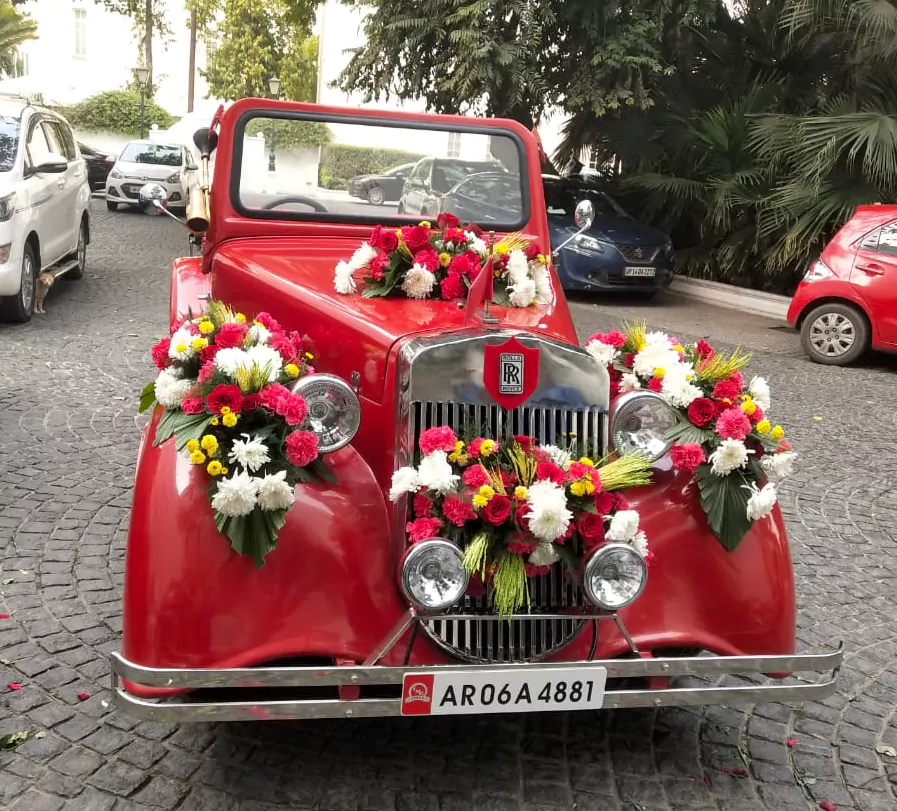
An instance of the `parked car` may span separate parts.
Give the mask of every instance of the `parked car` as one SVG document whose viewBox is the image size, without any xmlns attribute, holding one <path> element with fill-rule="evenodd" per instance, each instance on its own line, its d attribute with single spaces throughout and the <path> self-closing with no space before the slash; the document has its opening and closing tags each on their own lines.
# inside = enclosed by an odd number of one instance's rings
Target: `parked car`
<svg viewBox="0 0 897 811">
<path fill-rule="evenodd" d="M 2 100 L 0 104 L 0 316 L 3 320 L 22 323 L 29 320 L 34 310 L 36 279 L 43 272 L 80 279 L 85 270 L 87 246 L 90 240 L 89 190 L 86 164 L 80 153 L 71 128 L 64 118 L 48 110 L 33 106 L 24 101 Z"/>
<path fill-rule="evenodd" d="M 669 406 L 647 388 L 613 396 L 607 367 L 582 347 L 556 276 L 548 269 L 551 302 L 519 308 L 496 306 L 488 314 L 476 306 L 477 283 L 465 299 L 373 297 L 333 284 L 351 261 L 372 262 L 370 246 L 358 248 L 372 224 L 370 216 L 305 194 L 301 177 L 259 202 L 256 177 L 243 173 L 244 138 L 287 116 L 368 131 L 387 117 L 410 138 L 442 135 L 458 122 L 455 117 L 359 108 L 346 110 L 249 98 L 235 102 L 195 137 L 217 155 L 208 228 L 199 255 L 177 259 L 171 273 L 170 337 L 159 342 L 151 354 L 162 370 L 143 396 L 167 401 L 152 410 L 138 449 L 125 557 L 122 650 L 111 654 L 115 706 L 132 715 L 167 723 L 576 709 L 819 700 L 833 693 L 842 651 L 794 655 L 796 628 L 794 579 L 785 524 L 778 505 L 751 525 L 733 554 L 714 538 L 693 475 L 669 464 Z M 533 575 L 528 609 L 504 618 L 484 591 L 472 589 L 457 541 L 463 529 L 429 518 L 431 535 L 409 545 L 405 525 L 431 508 L 390 488 L 395 473 L 413 461 L 429 428 L 427 459 L 461 453 L 453 434 L 501 438 L 526 433 L 541 445 L 575 440 L 592 460 L 637 449 L 656 461 L 652 484 L 624 491 L 657 560 L 650 575 L 642 552 L 601 540 L 586 554 L 577 528 L 565 542 L 585 555 L 582 567 L 549 566 Z M 528 203 L 493 225 L 497 238 L 519 231 L 544 246 L 549 236 L 536 141 L 517 121 L 469 117 L 464 136 L 506 141 L 525 171 L 516 177 L 516 194 Z M 284 485 L 283 472 L 262 478 L 267 449 L 251 425 L 284 412 L 301 452 L 320 452 L 333 476 L 325 481 Z M 171 358 L 200 353 L 212 376 L 229 368 L 243 383 L 198 388 L 167 368 Z M 281 360 L 302 351 L 316 369 L 287 387 L 269 381 L 291 375 Z M 222 447 L 207 431 L 228 439 L 246 433 L 242 450 L 223 459 L 234 468 L 225 490 L 218 453 Z M 261 569 L 241 552 L 274 527 L 279 534 Z M 389 243 L 408 218 L 387 213 L 374 233 Z M 760 674 L 825 673 L 827 681 L 764 682 Z M 435 487 L 456 488 L 441 466 L 427 474 Z M 164 188 L 148 183 L 142 197 L 164 207 Z M 669 678 L 707 675 L 710 684 L 671 686 Z M 256 512 L 264 488 L 282 512 Z M 402 239 L 431 238 L 412 225 Z M 217 514 L 209 503 L 212 485 L 222 500 Z M 752 675 L 720 685 L 717 680 L 736 672 Z M 271 343 L 241 349 L 248 328 L 251 340 Z M 583 200 L 579 220 L 588 225 L 589 205 Z M 219 353 L 206 354 L 208 335 Z M 517 455 L 521 471 L 534 463 Z"/>
<path fill-rule="evenodd" d="M 140 140 L 129 142 L 122 151 L 109 174 L 105 185 L 107 210 L 115 211 L 122 205 L 138 206 L 139 200 L 139 190 L 148 181 L 158 182 L 165 188 L 170 208 L 185 209 L 189 195 L 189 188 L 196 180 L 197 166 L 191 150 L 184 145 Z"/>
<path fill-rule="evenodd" d="M 802 346 L 812 361 L 829 365 L 848 365 L 870 350 L 897 351 L 897 205 L 869 205 L 858 207 L 853 216 L 837 233 L 806 273 L 793 296 L 787 315 L 788 322 L 800 331 Z"/>
<path fill-rule="evenodd" d="M 99 191 L 105 188 L 107 178 L 116 160 L 115 155 L 95 149 L 79 142 L 78 146 L 86 162 L 88 175 L 88 179 L 91 191 Z"/>
<path fill-rule="evenodd" d="M 415 163 L 407 163 L 378 174 L 367 174 L 355 176 L 349 180 L 348 191 L 351 196 L 366 200 L 371 204 L 380 205 L 388 201 L 396 201 L 400 199 L 405 179 L 414 167 Z"/>
<path fill-rule="evenodd" d="M 503 171 L 501 164 L 496 161 L 471 161 L 453 158 L 426 157 L 419 160 L 405 180 L 401 197 L 398 204 L 398 213 L 425 217 L 434 216 L 441 211 L 441 198 L 470 175 L 485 172 Z"/>
</svg>

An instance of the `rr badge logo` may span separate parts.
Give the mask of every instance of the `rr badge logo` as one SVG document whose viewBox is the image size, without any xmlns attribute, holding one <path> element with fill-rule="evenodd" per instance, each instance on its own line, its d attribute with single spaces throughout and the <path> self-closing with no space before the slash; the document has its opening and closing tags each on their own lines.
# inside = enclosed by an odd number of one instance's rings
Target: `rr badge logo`
<svg viewBox="0 0 897 811">
<path fill-rule="evenodd" d="M 528 348 L 521 344 L 516 337 L 512 337 L 502 344 L 486 344 L 484 348 L 484 385 L 487 391 L 499 405 L 505 408 L 514 408 L 521 404 L 534 393 L 538 385 L 540 352 L 539 348 Z"/>
</svg>

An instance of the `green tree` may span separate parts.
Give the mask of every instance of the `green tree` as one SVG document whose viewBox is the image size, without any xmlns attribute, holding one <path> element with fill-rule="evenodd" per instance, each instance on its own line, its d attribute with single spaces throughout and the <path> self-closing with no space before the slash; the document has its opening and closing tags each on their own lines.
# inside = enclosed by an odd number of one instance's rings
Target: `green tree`
<svg viewBox="0 0 897 811">
<path fill-rule="evenodd" d="M 147 87 L 153 89 L 154 83 L 153 35 L 157 34 L 166 38 L 171 36 L 172 30 L 165 18 L 164 14 L 166 7 L 165 0 L 94 0 L 99 4 L 111 11 L 131 18 L 140 38 L 140 58 L 142 63 L 149 71 L 147 82 Z"/>
<path fill-rule="evenodd" d="M 36 38 L 37 28 L 36 23 L 27 16 L 18 12 L 8 0 L 3 0 L 0 4 L 0 74 L 7 76 L 15 72 L 17 57 L 17 48 L 24 42 Z"/>
</svg>

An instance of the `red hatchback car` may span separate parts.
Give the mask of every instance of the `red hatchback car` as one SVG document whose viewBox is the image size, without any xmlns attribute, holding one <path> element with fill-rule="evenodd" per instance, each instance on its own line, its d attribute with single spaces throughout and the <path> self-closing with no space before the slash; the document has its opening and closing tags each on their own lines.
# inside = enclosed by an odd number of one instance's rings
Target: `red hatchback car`
<svg viewBox="0 0 897 811">
<path fill-rule="evenodd" d="M 788 310 L 787 320 L 800 331 L 803 348 L 814 362 L 831 365 L 845 365 L 854 361 L 870 348 L 897 352 L 897 205 L 878 205 L 859 206 L 853 216 L 833 238 L 799 284 Z"/>
</svg>

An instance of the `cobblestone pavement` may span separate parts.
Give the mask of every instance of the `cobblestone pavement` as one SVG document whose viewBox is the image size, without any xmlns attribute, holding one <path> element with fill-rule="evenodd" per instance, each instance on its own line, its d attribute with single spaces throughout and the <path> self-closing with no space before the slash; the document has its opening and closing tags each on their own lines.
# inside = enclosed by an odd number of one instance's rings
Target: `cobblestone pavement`
<svg viewBox="0 0 897 811">
<path fill-rule="evenodd" d="M 351 721 L 177 727 L 130 721 L 109 710 L 106 653 L 117 646 L 124 543 L 137 438 L 136 393 L 150 373 L 146 350 L 166 326 L 167 263 L 187 245 L 176 223 L 125 213 L 110 215 L 97 209 L 87 277 L 79 282 L 60 282 L 50 292 L 46 315 L 23 327 L 0 326 L 0 550 L 2 554 L 0 645 L 0 735 L 27 731 L 29 737 L 14 750 L 0 752 L 0 806 L 18 811 L 181 809 L 188 811 L 273 811 L 277 809 L 425 809 L 429 811 L 587 809 L 641 811 L 680 808 L 732 811 L 809 809 L 828 799 L 841 809 L 897 809 L 897 706 L 897 628 L 894 624 L 897 527 L 895 383 L 897 362 L 881 358 L 845 371 L 807 363 L 794 336 L 761 319 L 672 300 L 639 307 L 630 302 L 573 305 L 583 334 L 636 312 L 686 338 L 701 335 L 759 346 L 753 367 L 772 381 L 778 415 L 804 458 L 799 471 L 782 489 L 799 584 L 801 646 L 814 647 L 843 637 L 849 649 L 837 696 L 802 708 L 760 704 L 745 711 L 720 708 L 428 721 Z"/>
</svg>

